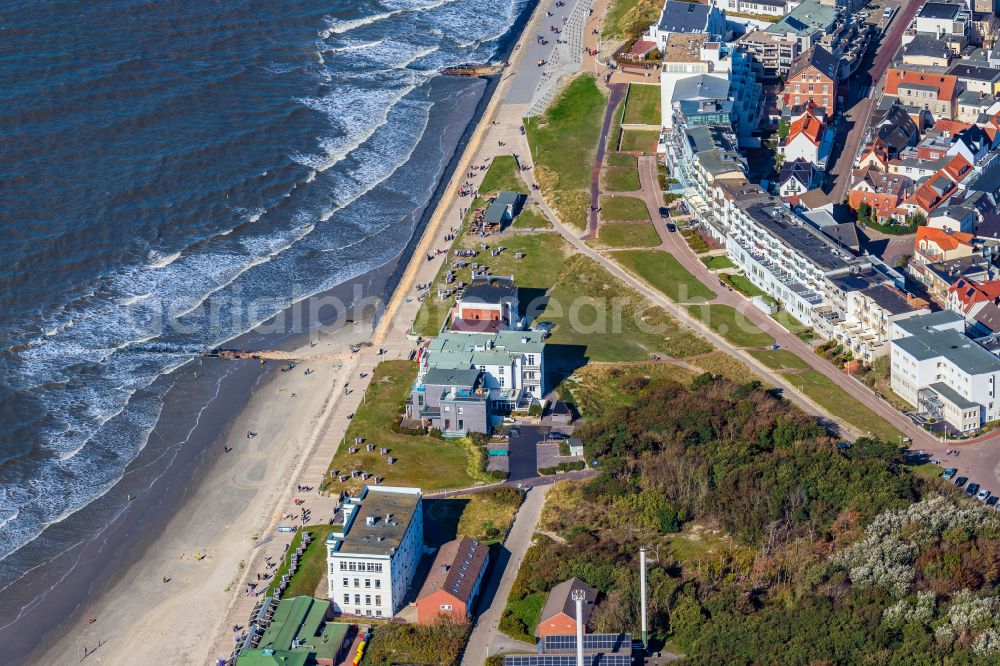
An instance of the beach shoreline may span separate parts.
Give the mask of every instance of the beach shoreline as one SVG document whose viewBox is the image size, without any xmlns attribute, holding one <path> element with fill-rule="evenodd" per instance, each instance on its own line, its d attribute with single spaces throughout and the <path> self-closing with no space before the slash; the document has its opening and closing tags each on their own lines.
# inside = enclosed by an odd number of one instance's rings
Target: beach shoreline
<svg viewBox="0 0 1000 666">
<path fill-rule="evenodd" d="M 224 589 L 232 589 L 253 546 L 246 532 L 266 538 L 263 530 L 242 529 L 242 538 L 228 533 L 247 523 L 263 525 L 272 519 L 282 495 L 288 493 L 297 462 L 305 458 L 326 425 L 322 422 L 353 367 L 349 362 L 333 362 L 316 368 L 307 380 L 298 372 L 280 373 L 272 367 L 261 373 L 252 361 L 242 361 L 243 373 L 255 376 L 251 393 L 230 423 L 196 457 L 196 463 L 177 491 L 186 498 L 174 509 L 158 507 L 172 515 L 160 533 L 145 544 L 114 544 L 105 536 L 99 552 L 106 546 L 117 556 L 127 551 L 131 562 L 109 580 L 96 582 L 88 591 L 88 597 L 67 622 L 49 629 L 47 639 L 60 632 L 62 638 L 42 641 L 50 647 L 34 651 L 30 659 L 59 663 L 78 663 L 85 647 L 102 646 L 88 658 L 105 663 L 118 663 L 116 655 L 156 654 L 156 636 L 149 633 L 160 622 L 172 627 L 172 635 L 185 638 L 174 644 L 172 661 L 200 660 L 212 638 L 203 622 L 205 613 L 186 613 L 202 617 L 201 625 L 178 626 L 177 620 L 186 614 L 178 607 L 189 601 L 201 610 L 220 609 L 217 597 L 232 598 Z M 315 356 L 329 345 L 343 349 L 351 343 L 385 336 L 394 322 L 394 314 L 407 295 L 414 270 L 424 264 L 423 253 L 432 247 L 446 211 L 455 203 L 452 182 L 460 175 L 459 164 L 477 151 L 476 137 L 495 101 L 499 76 L 486 87 L 471 122 L 467 126 L 409 244 L 394 260 L 356 280 L 336 287 L 341 290 L 362 281 L 381 282 L 381 294 L 392 295 L 374 333 L 369 321 L 328 334 L 317 343 L 301 338 L 289 348 L 294 356 Z M 219 499 L 219 484 L 228 483 L 245 491 L 249 476 L 258 484 L 266 479 L 267 488 L 257 487 L 253 496 L 239 494 L 240 501 L 228 506 Z M 289 413 L 277 413 L 280 394 L 308 396 Z M 230 520 L 206 521 L 200 507 L 214 503 Z M 147 612 L 138 622 L 128 600 L 138 598 Z M 512 36 L 511 47 L 538 8 L 529 6 L 517 34 Z M 105 630 L 108 625 L 132 626 L 131 636 Z M 254 447 L 285 438 L 286 445 L 267 451 Z M 294 433 L 265 425 L 279 420 L 294 426 Z M 258 432 L 251 446 L 247 446 L 246 431 Z M 212 548 L 214 534 L 216 543 L 228 543 L 228 548 Z M 207 556 L 203 559 L 185 559 L 197 553 Z M 97 617 L 95 624 L 85 624 L 86 617 Z M 312 391 L 318 385 L 326 386 L 327 391 Z M 155 572 L 177 569 L 176 575 Z M 163 550 L 163 543 L 175 546 L 169 551 Z M 214 612 L 209 616 L 222 618 L 223 612 Z M 198 569 L 213 569 L 208 576 Z M 188 581 L 187 590 L 176 584 Z M 311 431 L 304 441 L 303 430 Z M 214 597 L 207 604 L 202 597 Z"/>
</svg>

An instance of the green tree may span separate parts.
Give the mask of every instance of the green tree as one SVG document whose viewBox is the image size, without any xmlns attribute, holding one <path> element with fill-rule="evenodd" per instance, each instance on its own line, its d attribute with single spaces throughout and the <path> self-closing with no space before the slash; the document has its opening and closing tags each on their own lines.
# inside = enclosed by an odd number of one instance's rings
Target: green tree
<svg viewBox="0 0 1000 666">
<path fill-rule="evenodd" d="M 858 208 L 857 211 L 858 222 L 866 225 L 869 223 L 871 215 L 871 210 L 870 206 L 866 203 L 861 203 Z"/>
</svg>

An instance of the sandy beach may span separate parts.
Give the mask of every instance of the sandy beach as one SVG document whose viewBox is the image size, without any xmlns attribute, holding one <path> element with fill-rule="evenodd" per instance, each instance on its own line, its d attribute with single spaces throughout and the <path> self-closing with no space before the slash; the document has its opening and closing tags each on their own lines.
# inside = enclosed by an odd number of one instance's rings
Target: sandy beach
<svg viewBox="0 0 1000 666">
<path fill-rule="evenodd" d="M 523 107 L 501 106 L 522 51 L 515 47 L 510 68 L 505 72 L 464 147 L 408 263 L 398 269 L 398 283 L 374 331 L 369 320 L 326 334 L 313 344 L 307 341 L 286 353 L 298 363 L 292 371 L 280 372 L 276 361 L 258 383 L 246 405 L 230 423 L 184 491 L 185 500 L 159 534 L 127 563 L 121 563 L 119 575 L 107 589 L 99 590 L 47 644 L 29 657 L 28 663 L 77 664 L 87 653 L 85 663 L 209 663 L 228 655 L 233 646 L 232 624 L 244 624 L 255 599 L 244 594 L 246 583 L 262 570 L 264 556 L 279 556 L 290 537 L 276 533 L 275 527 L 298 508 L 291 501 L 299 497 L 312 512 L 309 523 L 323 522 L 331 517 L 334 500 L 294 491 L 298 483 L 317 487 L 365 390 L 365 377 L 381 358 L 407 358 L 417 343 L 407 334 L 419 308 L 414 285 L 432 280 L 447 254 L 427 260 L 427 256 L 449 245 L 444 237 L 460 224 L 459 212 L 469 201 L 456 195 L 459 185 L 467 179 L 470 164 L 485 164 L 495 151 L 496 138 L 518 133 Z M 349 353 L 349 345 L 367 340 L 373 343 L 356 354 Z M 539 12 L 537 7 L 523 34 L 529 34 Z"/>
</svg>

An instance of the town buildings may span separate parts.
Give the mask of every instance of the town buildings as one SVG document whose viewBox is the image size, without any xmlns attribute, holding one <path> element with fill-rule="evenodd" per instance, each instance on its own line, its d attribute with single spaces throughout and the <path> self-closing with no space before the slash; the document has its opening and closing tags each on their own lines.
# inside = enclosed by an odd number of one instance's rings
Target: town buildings
<svg viewBox="0 0 1000 666">
<path fill-rule="evenodd" d="M 729 36 L 726 26 L 725 13 L 714 3 L 703 4 L 683 2 L 679 0 L 666 0 L 661 11 L 659 20 L 653 24 L 644 36 L 644 40 L 655 42 L 661 49 L 665 49 L 669 35 L 677 33 L 704 33 L 715 39 L 722 39 Z"/>
<path fill-rule="evenodd" d="M 236 661 L 236 666 L 268 666 L 285 665 L 290 666 L 315 664 L 319 666 L 334 666 L 345 656 L 349 643 L 345 643 L 351 632 L 351 624 L 328 622 L 329 600 L 300 596 L 270 603 L 278 604 L 256 647 L 241 650 Z"/>
<path fill-rule="evenodd" d="M 438 551 L 416 601 L 418 624 L 433 624 L 445 618 L 458 622 L 467 622 L 471 615 L 475 602 L 478 597 L 489 561 L 489 547 L 468 537 L 460 537 L 442 545 Z"/>
<path fill-rule="evenodd" d="M 421 490 L 417 488 L 382 486 L 364 486 L 357 497 L 348 497 L 343 504 L 344 523 L 342 529 L 332 531 L 327 540 L 328 595 L 336 613 L 369 618 L 390 618 L 401 608 L 417 569 L 423 550 L 424 521 Z"/>
<path fill-rule="evenodd" d="M 543 398 L 547 390 L 545 382 L 545 352 L 544 333 L 537 331 L 503 330 L 489 333 L 447 331 L 432 339 L 418 350 L 418 374 L 405 407 L 406 418 L 423 426 L 438 429 L 446 436 L 463 436 L 471 432 L 490 433 L 497 422 L 513 411 L 526 409 Z"/>
<path fill-rule="evenodd" d="M 998 418 L 1000 403 L 997 399 L 997 383 L 1000 379 L 1000 358 L 965 335 L 965 319 L 950 309 L 895 322 L 891 358 L 891 381 L 893 391 L 911 405 L 930 417 L 947 422 L 961 432 L 973 431 Z"/>
<path fill-rule="evenodd" d="M 795 59 L 789 68 L 785 83 L 784 93 L 786 107 L 812 102 L 819 108 L 823 109 L 827 117 L 833 116 L 837 108 L 839 73 L 840 62 L 833 55 L 820 45 L 816 45 Z"/>
</svg>

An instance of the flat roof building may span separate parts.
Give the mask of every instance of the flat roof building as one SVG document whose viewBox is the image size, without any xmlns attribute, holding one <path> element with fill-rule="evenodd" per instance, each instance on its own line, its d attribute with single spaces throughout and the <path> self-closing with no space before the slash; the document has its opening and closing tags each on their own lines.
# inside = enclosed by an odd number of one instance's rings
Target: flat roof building
<svg viewBox="0 0 1000 666">
<path fill-rule="evenodd" d="M 346 649 L 344 644 L 351 626 L 344 623 L 327 622 L 327 613 L 330 607 L 329 600 L 300 596 L 280 601 L 256 648 L 242 650 L 237 659 L 236 666 L 335 666 Z"/>
<path fill-rule="evenodd" d="M 348 497 L 343 506 L 344 526 L 341 532 L 332 532 L 327 540 L 328 584 L 329 597 L 337 613 L 356 616 L 390 618 L 400 609 L 414 577 L 423 549 L 423 515 L 420 488 L 382 486 L 364 486 L 356 499 Z"/>
</svg>

